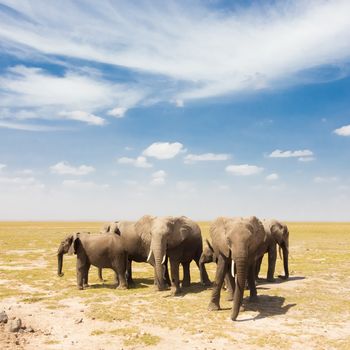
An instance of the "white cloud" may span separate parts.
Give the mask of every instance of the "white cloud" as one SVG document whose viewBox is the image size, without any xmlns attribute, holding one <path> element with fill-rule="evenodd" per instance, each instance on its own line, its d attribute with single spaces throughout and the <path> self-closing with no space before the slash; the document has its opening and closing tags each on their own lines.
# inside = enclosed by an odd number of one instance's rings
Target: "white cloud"
<svg viewBox="0 0 350 350">
<path fill-rule="evenodd" d="M 324 183 L 333 183 L 338 181 L 338 178 L 336 176 L 330 177 L 322 177 L 318 176 L 313 179 L 314 182 L 319 184 Z"/>
<path fill-rule="evenodd" d="M 88 189 L 107 189 L 109 186 L 106 184 L 100 185 L 95 183 L 91 181 L 71 180 L 65 180 L 62 182 L 62 186 L 66 188 L 72 189 L 76 189 L 78 190 L 83 189 L 81 190 Z"/>
<path fill-rule="evenodd" d="M 262 167 L 260 167 L 253 165 L 244 164 L 240 165 L 230 165 L 226 167 L 226 171 L 234 175 L 243 176 L 248 176 L 260 173 L 264 170 Z"/>
<path fill-rule="evenodd" d="M 273 174 L 269 174 L 268 177 L 267 175 L 265 179 L 268 181 L 274 181 L 279 179 L 279 175 L 276 173 L 271 173 Z"/>
<path fill-rule="evenodd" d="M 15 176 L 17 177 L 0 177 L 0 187 L 4 184 L 6 188 L 9 186 L 13 186 L 17 189 L 24 189 L 28 188 L 33 189 L 42 189 L 46 186 L 33 177 L 19 177 Z"/>
<path fill-rule="evenodd" d="M 164 185 L 165 183 L 165 179 L 167 175 L 165 171 L 161 170 L 154 172 L 152 175 L 151 185 L 155 186 Z"/>
<path fill-rule="evenodd" d="M 145 88 L 138 88 L 130 83 L 128 85 L 115 83 L 104 79 L 99 75 L 67 70 L 63 76 L 57 76 L 38 68 L 19 66 L 8 68 L 6 73 L 0 77 L 1 90 L 0 95 L 0 118 L 8 121 L 28 119 L 42 119 L 46 120 L 63 119 L 68 119 L 80 121 L 95 125 L 103 125 L 106 121 L 95 114 L 112 107 L 118 102 L 127 108 L 131 108 L 141 101 L 146 92 Z M 29 128 L 23 125 L 21 129 L 33 131 Z M 11 127 L 12 124 L 3 124 L 3 127 Z M 121 115 L 122 109 L 118 109 Z M 11 128 L 15 128 L 15 123 Z M 17 124 L 19 129 L 21 125 Z"/>
<path fill-rule="evenodd" d="M 210 153 L 206 153 L 204 154 L 197 154 L 199 155 L 193 154 L 189 154 L 186 156 L 184 158 L 185 163 L 192 163 L 200 161 L 224 161 L 229 159 L 230 157 L 230 155 L 226 154 L 218 154 Z"/>
<path fill-rule="evenodd" d="M 335 133 L 340 136 L 350 136 L 350 125 L 345 125 L 347 126 L 344 126 L 334 130 L 334 134 Z"/>
<path fill-rule="evenodd" d="M 113 116 L 117 118 L 122 118 L 124 117 L 127 110 L 127 108 L 121 107 L 117 107 L 113 109 L 108 111 L 107 114 Z"/>
<path fill-rule="evenodd" d="M 303 162 L 310 162 L 315 160 L 315 157 L 311 157 L 313 156 L 309 157 L 302 157 L 298 158 L 298 161 Z"/>
<path fill-rule="evenodd" d="M 176 99 L 175 101 L 175 105 L 180 108 L 184 107 L 184 101 L 181 99 Z"/>
<path fill-rule="evenodd" d="M 5 168 L 8 166 L 5 164 L 1 164 L 0 162 L 0 172 Z"/>
<path fill-rule="evenodd" d="M 77 111 L 68 111 L 70 112 L 63 111 L 59 113 L 59 115 L 67 118 L 68 119 L 84 122 L 91 125 L 104 125 L 106 121 L 102 118 L 93 114 L 83 111 L 75 110 Z"/>
<path fill-rule="evenodd" d="M 167 142 L 155 142 L 145 149 L 142 154 L 149 157 L 153 157 L 159 159 L 169 159 L 173 158 L 181 152 L 186 152 L 186 150 L 184 149 L 182 144 L 178 142 L 171 143 Z"/>
<path fill-rule="evenodd" d="M 175 94 L 177 99 L 187 99 L 227 94 L 233 91 L 269 87 L 287 80 L 298 81 L 298 72 L 328 64 L 338 65 L 347 60 L 350 52 L 350 23 L 348 17 L 350 6 L 349 0 L 327 1 L 292 1 L 236 7 L 227 12 L 201 2 L 190 3 L 184 2 L 159 2 L 154 6 L 145 1 L 134 3 L 120 1 L 99 3 L 99 11 L 92 11 L 95 4 L 92 0 L 86 0 L 83 5 L 78 2 L 66 1 L 63 12 L 58 2 L 36 1 L 5 2 L 21 15 L 14 20 L 10 11 L 2 14 L 0 36 L 6 47 L 16 48 L 21 54 L 43 54 L 51 57 L 60 55 L 120 66 L 139 71 L 168 77 L 189 83 Z"/>
<path fill-rule="evenodd" d="M 282 151 L 278 149 L 276 149 L 268 156 L 271 158 L 287 158 L 296 157 L 300 158 L 307 157 L 311 157 L 313 156 L 313 152 L 312 151 L 307 149 L 303 150 L 298 150 L 292 151 L 288 150 L 286 151 Z"/>
<path fill-rule="evenodd" d="M 50 167 L 51 172 L 54 173 L 62 175 L 73 175 L 75 176 L 86 175 L 90 173 L 95 171 L 95 168 L 91 166 L 83 165 L 82 165 L 75 167 L 64 161 L 62 161 Z"/>
<path fill-rule="evenodd" d="M 135 166 L 136 167 L 145 168 L 149 168 L 153 166 L 152 164 L 148 162 L 146 157 L 140 156 L 136 158 L 123 157 L 118 159 L 118 163 L 123 164 L 130 164 Z"/>
<path fill-rule="evenodd" d="M 29 131 L 39 131 L 37 132 L 51 131 L 60 130 L 60 128 L 53 127 L 41 125 L 34 124 L 16 123 L 10 122 L 0 121 L 0 128 L 12 129 L 16 130 Z"/>
</svg>

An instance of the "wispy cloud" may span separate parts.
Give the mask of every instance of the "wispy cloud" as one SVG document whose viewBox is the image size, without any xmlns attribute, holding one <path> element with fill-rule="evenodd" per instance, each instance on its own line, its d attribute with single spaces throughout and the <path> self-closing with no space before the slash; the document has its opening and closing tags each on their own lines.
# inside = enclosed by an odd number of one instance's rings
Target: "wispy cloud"
<svg viewBox="0 0 350 350">
<path fill-rule="evenodd" d="M 152 164 L 148 162 L 146 157 L 140 156 L 136 158 L 124 157 L 122 157 L 118 159 L 118 163 L 123 164 L 128 164 L 132 165 L 136 167 L 143 168 L 149 168 L 153 166 Z"/>
<path fill-rule="evenodd" d="M 97 183 L 91 181 L 73 180 L 65 180 L 62 182 L 62 186 L 66 188 L 79 190 L 90 189 L 106 189 L 110 186 L 106 184 L 99 185 L 101 184 L 95 184 Z"/>
<path fill-rule="evenodd" d="M 346 125 L 346 126 L 341 127 L 334 130 L 334 133 L 340 136 L 350 136 L 350 125 Z"/>
<path fill-rule="evenodd" d="M 275 181 L 279 179 L 279 175 L 276 173 L 272 173 L 268 175 L 264 178 L 268 181 Z"/>
<path fill-rule="evenodd" d="M 152 157 L 163 160 L 165 159 L 169 159 L 173 158 L 181 152 L 186 152 L 186 149 L 184 149 L 182 144 L 178 142 L 171 143 L 169 142 L 155 142 L 145 149 L 142 154 L 149 157 Z"/>
<path fill-rule="evenodd" d="M 15 123 L 11 122 L 3 121 L 0 120 L 0 128 L 10 129 L 26 131 L 39 131 L 37 132 L 53 131 L 62 130 L 62 128 L 46 126 L 44 125 L 33 124 L 19 123 Z"/>
<path fill-rule="evenodd" d="M 231 174 L 239 176 L 248 176 L 257 174 L 261 173 L 264 169 L 261 167 L 256 166 L 254 165 L 242 164 L 240 165 L 230 165 L 226 167 L 226 171 Z"/>
<path fill-rule="evenodd" d="M 58 76 L 38 68 L 19 66 L 8 68 L 6 75 L 0 77 L 0 119 L 5 119 L 6 123 L 2 121 L 2 125 L 9 125 L 15 128 L 16 124 L 9 124 L 8 121 L 27 119 L 71 119 L 94 125 L 101 125 L 105 123 L 104 119 L 93 113 L 98 112 L 106 113 L 109 108 L 114 107 L 113 111 L 125 114 L 127 109 L 136 105 L 143 97 L 144 92 L 131 87 L 132 84 L 125 85 L 105 80 L 99 76 L 73 71 L 66 71 L 63 76 Z M 34 130 L 32 127 L 23 130 Z M 16 128 L 22 127 L 18 123 Z"/>
<path fill-rule="evenodd" d="M 50 167 L 51 172 L 56 174 L 63 175 L 72 175 L 77 176 L 86 175 L 95 171 L 95 167 L 85 165 L 75 166 L 70 165 L 68 162 L 62 161 Z"/>
<path fill-rule="evenodd" d="M 338 177 L 334 176 L 328 177 L 324 177 L 318 176 L 313 179 L 314 182 L 319 184 L 326 183 L 333 183 L 338 181 L 339 180 Z"/>
<path fill-rule="evenodd" d="M 312 151 L 307 149 L 303 150 L 299 150 L 291 151 L 290 150 L 284 151 L 278 149 L 276 150 L 275 150 L 271 153 L 269 155 L 270 158 L 304 158 L 304 159 L 299 159 L 305 161 L 305 158 L 306 158 L 313 157 L 313 153 Z"/>
<path fill-rule="evenodd" d="M 231 155 L 227 154 L 221 154 L 209 153 L 205 153 L 203 154 L 189 154 L 184 157 L 184 162 L 189 164 L 190 163 L 200 162 L 205 161 L 224 161 L 229 159 Z"/>
<path fill-rule="evenodd" d="M 0 172 L 8 166 L 5 164 L 0 163 Z"/>
<path fill-rule="evenodd" d="M 236 91 L 272 87 L 282 81 L 296 81 L 298 72 L 328 64 L 336 65 L 347 59 L 350 53 L 350 23 L 348 16 L 350 5 L 348 0 L 328 1 L 311 1 L 273 2 L 273 5 L 243 7 L 224 12 L 211 6 L 210 10 L 202 2 L 157 2 L 157 7 L 146 1 L 129 2 L 117 1 L 100 1 L 97 11 L 94 1 L 88 0 L 82 3 L 65 0 L 63 12 L 61 3 L 42 1 L 3 2 L 21 14 L 15 17 L 8 12 L 1 12 L 1 42 L 26 53 L 65 56 L 110 64 L 157 75 L 163 75 L 175 80 L 187 82 L 187 86 L 175 92 L 172 100 L 182 100 L 221 95 Z"/>
<path fill-rule="evenodd" d="M 154 172 L 152 175 L 151 185 L 156 186 L 164 185 L 165 183 L 165 179 L 167 175 L 165 171 L 164 170 L 161 170 Z"/>
</svg>

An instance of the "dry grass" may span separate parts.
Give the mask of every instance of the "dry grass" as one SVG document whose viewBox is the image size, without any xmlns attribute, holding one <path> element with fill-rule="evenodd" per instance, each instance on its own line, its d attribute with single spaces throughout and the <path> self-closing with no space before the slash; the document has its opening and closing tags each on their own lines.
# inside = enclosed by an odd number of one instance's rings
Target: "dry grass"
<svg viewBox="0 0 350 350">
<path fill-rule="evenodd" d="M 281 349 L 290 349 L 301 341 L 307 348 L 334 349 L 346 349 L 350 341 L 349 323 L 345 325 L 344 320 L 350 320 L 350 223 L 289 223 L 291 255 L 290 264 L 291 281 L 257 286 L 261 301 L 254 306 L 245 301 L 245 311 L 239 314 L 239 319 L 247 321 L 232 323 L 229 318 L 231 303 L 225 300 L 225 292 L 222 293 L 221 312 L 208 312 L 207 307 L 211 291 L 199 285 L 199 273 L 194 263 L 191 267 L 193 285 L 179 297 L 170 297 L 170 291 L 155 293 L 153 285 L 153 268 L 146 264 L 134 264 L 134 276 L 137 287 L 124 291 L 113 289 L 113 272 L 104 270 L 105 285 L 98 282 L 97 269 L 92 268 L 90 274 L 90 288 L 81 292 L 76 289 L 74 256 L 65 256 L 63 268 L 66 276 L 60 278 L 56 276 L 57 264 L 56 251 L 59 243 L 66 234 L 80 230 L 97 232 L 102 223 L 59 223 L 5 222 L 0 224 L 0 300 L 5 301 L 9 298 L 18 297 L 20 301 L 30 304 L 39 304 L 49 309 L 65 308 L 65 301 L 78 296 L 87 307 L 86 317 L 109 323 L 124 321 L 125 328 L 111 330 L 99 329 L 92 330 L 91 335 L 100 337 L 109 336 L 122 337 L 125 347 L 132 347 L 137 345 L 156 346 L 163 338 L 152 332 L 153 327 L 169 330 L 178 330 L 187 337 L 199 335 L 205 340 L 223 339 L 230 344 L 246 343 L 254 347 L 277 347 Z M 201 226 L 204 238 L 208 236 L 209 223 L 202 222 Z M 212 280 L 215 272 L 215 264 L 209 264 L 208 271 Z M 282 262 L 278 260 L 276 274 L 283 272 Z M 261 276 L 266 274 L 266 261 L 264 261 Z"/>
</svg>

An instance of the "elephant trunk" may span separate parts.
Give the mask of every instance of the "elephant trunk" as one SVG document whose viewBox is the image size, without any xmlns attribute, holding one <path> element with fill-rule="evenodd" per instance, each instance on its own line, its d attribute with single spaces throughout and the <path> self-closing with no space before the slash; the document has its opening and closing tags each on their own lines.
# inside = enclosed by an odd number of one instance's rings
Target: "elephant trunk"
<svg viewBox="0 0 350 350">
<path fill-rule="evenodd" d="M 157 283 L 158 289 L 159 291 L 166 289 L 163 277 L 163 264 L 164 258 L 166 253 L 165 248 L 162 248 L 161 244 L 158 244 L 152 249 L 155 261 L 155 278 Z"/>
<path fill-rule="evenodd" d="M 285 278 L 288 279 L 289 277 L 288 259 L 288 257 L 289 253 L 287 245 L 284 243 L 282 247 L 283 257 L 284 270 L 285 274 Z"/>
<path fill-rule="evenodd" d="M 246 281 L 247 277 L 247 258 L 243 257 L 245 258 L 238 258 L 235 260 L 236 270 L 237 275 L 236 276 L 236 284 L 234 293 L 233 302 L 232 314 L 231 318 L 234 322 L 236 320 L 239 312 L 240 307 L 242 303 L 245 286 Z"/>
<path fill-rule="evenodd" d="M 58 252 L 60 253 L 57 254 L 58 262 L 58 267 L 57 274 L 60 278 L 61 277 L 65 274 L 62 273 L 63 259 L 63 253 Z"/>
</svg>

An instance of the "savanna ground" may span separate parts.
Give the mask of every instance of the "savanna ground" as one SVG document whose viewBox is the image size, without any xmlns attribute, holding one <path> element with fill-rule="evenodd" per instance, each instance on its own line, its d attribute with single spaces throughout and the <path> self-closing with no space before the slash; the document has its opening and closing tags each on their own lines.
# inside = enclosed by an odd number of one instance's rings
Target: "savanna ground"
<svg viewBox="0 0 350 350">
<path fill-rule="evenodd" d="M 170 297 L 170 291 L 156 292 L 153 286 L 153 268 L 146 264 L 134 264 L 135 288 L 123 291 L 113 289 L 113 273 L 104 269 L 105 284 L 98 282 L 96 268 L 90 270 L 90 288 L 83 291 L 77 291 L 75 276 L 75 256 L 65 256 L 63 268 L 65 275 L 61 278 L 56 276 L 57 266 L 56 251 L 59 243 L 66 234 L 79 230 L 95 232 L 100 229 L 102 223 L 68 223 L 2 222 L 0 226 L 0 311 L 5 310 L 10 319 L 14 317 L 21 318 L 23 323 L 34 328 L 35 333 L 10 334 L 5 326 L 0 326 L 0 349 L 79 349 L 85 347 L 91 349 L 153 349 L 228 349 L 234 347 L 240 349 L 350 349 L 350 223 L 289 223 L 290 237 L 290 280 L 285 282 L 280 280 L 273 284 L 262 283 L 258 285 L 259 303 L 251 304 L 244 299 L 244 310 L 238 315 L 238 322 L 231 322 L 230 317 L 231 302 L 225 301 L 226 292 L 222 292 L 221 311 L 214 312 L 207 311 L 211 290 L 199 286 L 199 274 L 196 265 L 191 263 L 192 286 L 184 290 L 181 297 Z M 203 236 L 208 237 L 209 223 L 201 223 Z M 212 280 L 215 272 L 215 264 L 210 264 L 206 266 Z M 277 260 L 276 275 L 283 272 L 282 261 Z M 266 257 L 261 276 L 266 276 Z"/>
</svg>

